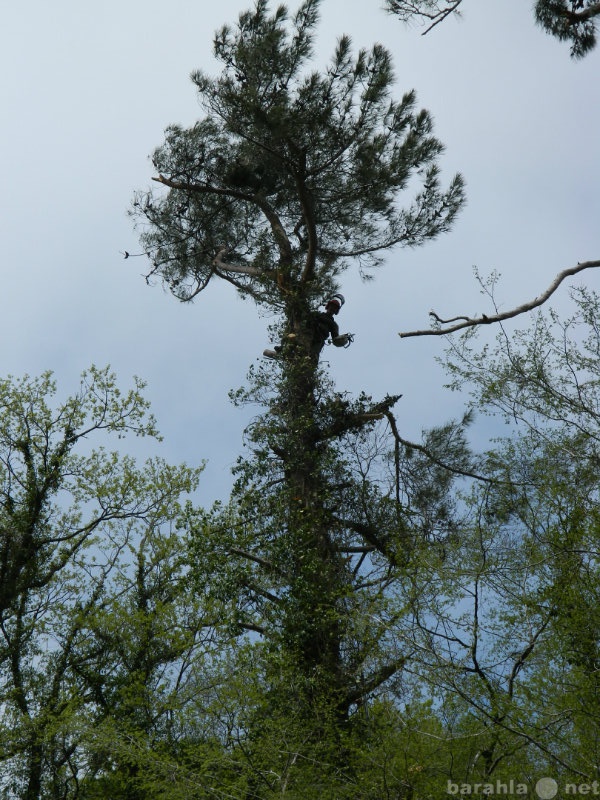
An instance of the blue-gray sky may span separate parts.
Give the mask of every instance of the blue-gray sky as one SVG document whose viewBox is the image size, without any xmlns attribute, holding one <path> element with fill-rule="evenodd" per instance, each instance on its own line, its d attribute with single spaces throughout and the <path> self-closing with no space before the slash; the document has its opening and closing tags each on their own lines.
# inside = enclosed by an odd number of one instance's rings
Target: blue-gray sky
<svg viewBox="0 0 600 800">
<path fill-rule="evenodd" d="M 126 214 L 134 190 L 148 186 L 153 172 L 148 158 L 170 123 L 191 124 L 202 112 L 188 74 L 197 67 L 213 73 L 212 35 L 224 23 L 234 23 L 248 0 L 169 0 L 109 0 L 93 5 L 75 0 L 25 0 L 5 6 L 0 36 L 2 192 L 0 223 L 2 258 L 0 375 L 32 373 L 53 369 L 64 392 L 74 389 L 80 371 L 91 363 L 112 365 L 124 386 L 134 373 L 144 378 L 165 440 L 159 451 L 173 461 L 210 459 L 202 496 L 206 500 L 227 491 L 230 467 L 241 448 L 241 434 L 247 414 L 229 406 L 227 391 L 242 384 L 246 370 L 267 343 L 267 321 L 226 287 L 214 287 L 191 305 L 181 306 L 158 286 L 145 286 L 143 259 L 122 260 L 122 250 L 136 251 L 136 238 Z M 383 13 L 377 0 L 324 0 L 315 61 L 325 64 L 340 33 L 350 33 L 356 48 L 382 42 L 394 56 L 398 96 L 415 87 L 419 103 L 433 113 L 436 134 L 447 145 L 442 164 L 446 181 L 459 170 L 467 181 L 468 204 L 451 232 L 419 250 L 395 250 L 370 284 L 363 284 L 349 271 L 341 284 L 348 301 L 339 319 L 342 327 L 357 334 L 353 348 L 331 353 L 332 372 L 340 390 L 405 394 L 398 407 L 401 428 L 408 437 L 461 411 L 461 398 L 447 393 L 435 357 L 444 350 L 440 338 L 400 340 L 396 332 L 427 325 L 430 307 L 447 316 L 486 311 L 471 268 L 502 273 L 498 295 L 506 309 L 541 292 L 560 269 L 600 256 L 600 157 L 597 150 L 600 125 L 600 49 L 578 63 L 570 60 L 567 48 L 535 27 L 530 3 L 522 0 L 465 0 L 462 20 L 448 20 L 426 36 Z M 600 276 L 583 273 L 585 282 L 598 289 Z M 565 289 L 552 304 L 567 303 Z"/>
</svg>

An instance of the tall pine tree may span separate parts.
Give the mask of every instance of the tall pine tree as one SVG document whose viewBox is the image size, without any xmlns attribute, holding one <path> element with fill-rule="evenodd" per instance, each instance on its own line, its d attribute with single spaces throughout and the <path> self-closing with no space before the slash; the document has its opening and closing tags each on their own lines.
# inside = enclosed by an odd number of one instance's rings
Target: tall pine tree
<svg viewBox="0 0 600 800">
<path fill-rule="evenodd" d="M 384 469 L 385 456 L 372 450 L 368 437 L 381 419 L 396 430 L 391 411 L 397 396 L 375 403 L 366 395 L 353 402 L 332 389 L 319 362 L 324 340 L 316 333 L 319 302 L 339 288 L 339 276 L 353 264 L 367 274 L 396 246 L 418 246 L 449 229 L 464 200 L 462 179 L 457 175 L 446 190 L 440 187 L 437 159 L 444 147 L 432 134 L 431 115 L 416 109 L 413 91 L 397 102 L 390 97 L 394 78 L 389 52 L 378 45 L 353 57 L 349 38 L 341 37 L 330 65 L 322 74 L 308 70 L 320 0 L 306 0 L 291 20 L 284 6 L 269 15 L 266 2 L 259 0 L 253 11 L 241 14 L 236 29 L 225 27 L 214 38 L 214 52 L 224 69 L 216 79 L 199 72 L 192 76 L 207 115 L 190 129 L 173 126 L 153 158 L 160 190 L 136 195 L 133 211 L 142 226 L 141 241 L 152 262 L 151 274 L 160 277 L 179 300 L 190 301 L 219 279 L 278 315 L 278 330 L 284 343 L 280 358 L 257 368 L 238 400 L 260 401 L 267 410 L 247 432 L 252 454 L 240 463 L 230 506 L 189 522 L 196 532 L 198 556 L 197 588 L 223 603 L 223 619 L 239 630 L 257 633 L 262 646 L 264 693 L 242 727 L 252 741 L 282 739 L 281 731 L 293 718 L 295 745 L 311 763 L 323 766 L 331 796 L 342 797 L 338 783 L 348 757 L 344 743 L 351 711 L 401 669 L 408 655 L 388 635 L 390 622 L 404 601 L 387 594 L 390 583 L 405 573 L 422 519 L 444 526 L 442 497 L 450 488 L 449 480 L 437 491 L 422 492 L 409 520 L 401 499 L 411 490 L 401 484 L 398 449 L 389 482 L 369 470 L 377 460 Z M 303 791 L 326 797 L 316 767 Z M 261 776 L 276 770 L 287 787 L 290 778 L 284 766 L 270 763 Z"/>
</svg>

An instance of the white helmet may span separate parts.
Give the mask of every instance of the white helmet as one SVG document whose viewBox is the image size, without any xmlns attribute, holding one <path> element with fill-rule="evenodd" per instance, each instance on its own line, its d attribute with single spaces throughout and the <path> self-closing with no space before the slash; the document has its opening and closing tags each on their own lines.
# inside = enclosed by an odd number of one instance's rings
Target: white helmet
<svg viewBox="0 0 600 800">
<path fill-rule="evenodd" d="M 336 293 L 327 300 L 326 305 L 327 307 L 331 303 L 335 303 L 338 307 L 338 312 L 344 304 L 345 300 L 344 296 L 340 293 Z"/>
</svg>

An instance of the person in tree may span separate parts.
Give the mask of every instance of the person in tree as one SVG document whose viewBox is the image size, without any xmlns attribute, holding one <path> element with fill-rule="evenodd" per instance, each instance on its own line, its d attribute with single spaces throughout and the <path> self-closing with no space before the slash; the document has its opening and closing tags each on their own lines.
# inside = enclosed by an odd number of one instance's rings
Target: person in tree
<svg viewBox="0 0 600 800">
<path fill-rule="evenodd" d="M 344 347 L 350 344 L 351 341 L 350 334 L 340 334 L 338 324 L 334 318 L 339 312 L 345 301 L 343 295 L 336 293 L 325 303 L 325 312 L 318 312 L 315 317 L 315 344 L 320 350 L 324 345 L 329 337 L 331 337 L 331 342 L 338 347 Z"/>
<path fill-rule="evenodd" d="M 312 320 L 312 338 L 310 346 L 311 353 L 318 358 L 320 352 L 329 338 L 336 347 L 348 347 L 352 341 L 352 334 L 340 334 L 338 325 L 334 317 L 338 314 L 345 301 L 344 296 L 338 292 L 329 298 L 325 304 L 325 310 L 316 312 Z M 274 350 L 266 349 L 263 354 L 267 357 L 276 358 L 281 354 L 284 344 L 275 346 Z M 297 338 L 295 332 L 287 335 L 287 341 L 292 342 Z"/>
</svg>

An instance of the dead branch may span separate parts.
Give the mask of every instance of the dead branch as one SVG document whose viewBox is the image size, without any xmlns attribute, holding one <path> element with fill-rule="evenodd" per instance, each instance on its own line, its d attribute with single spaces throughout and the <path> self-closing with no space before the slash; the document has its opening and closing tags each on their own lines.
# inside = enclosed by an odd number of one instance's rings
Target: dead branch
<svg viewBox="0 0 600 800">
<path fill-rule="evenodd" d="M 399 446 L 402 445 L 405 449 L 414 450 L 421 453 L 435 465 L 447 471 L 462 477 L 471 478 L 477 481 L 495 485 L 506 484 L 516 486 L 527 485 L 519 482 L 503 480 L 497 478 L 486 476 L 476 472 L 446 463 L 437 457 L 427 447 L 405 439 L 399 434 L 395 418 L 391 412 L 384 414 L 387 418 L 396 444 L 396 452 L 395 456 L 396 464 L 396 473 L 398 476 L 399 468 Z M 397 498 L 399 503 L 399 496 L 397 491 Z"/>
<path fill-rule="evenodd" d="M 231 272 L 239 274 L 244 274 L 252 276 L 258 276 L 262 273 L 257 268 L 247 265 L 233 264 L 224 262 L 223 259 L 229 252 L 229 250 L 226 246 L 219 249 L 219 250 L 213 261 L 213 266 L 222 271 Z"/>
<path fill-rule="evenodd" d="M 410 656 L 402 656 L 388 664 L 384 664 L 374 671 L 370 676 L 363 678 L 359 684 L 347 692 L 345 700 L 348 705 L 362 701 L 366 697 L 380 686 L 391 677 L 403 669 Z"/>
<path fill-rule="evenodd" d="M 509 311 L 490 315 L 483 314 L 479 317 L 455 317 L 449 320 L 443 320 L 432 310 L 430 314 L 438 324 L 442 325 L 458 320 L 462 321 L 448 327 L 443 327 L 403 332 L 398 333 L 401 338 L 421 336 L 444 335 L 456 332 L 463 329 L 480 325 L 486 325 L 506 320 L 527 312 L 541 306 L 554 293 L 565 278 L 572 276 L 587 269 L 600 267 L 600 260 L 579 262 L 575 267 L 566 269 L 559 273 L 549 287 L 539 296 Z"/>
<path fill-rule="evenodd" d="M 431 17 L 429 18 L 434 20 L 432 22 L 421 35 L 425 35 L 428 33 L 441 22 L 454 12 L 459 13 L 457 10 L 461 4 L 463 0 L 454 0 L 451 6 L 438 13 L 436 17 L 429 16 Z"/>
</svg>

